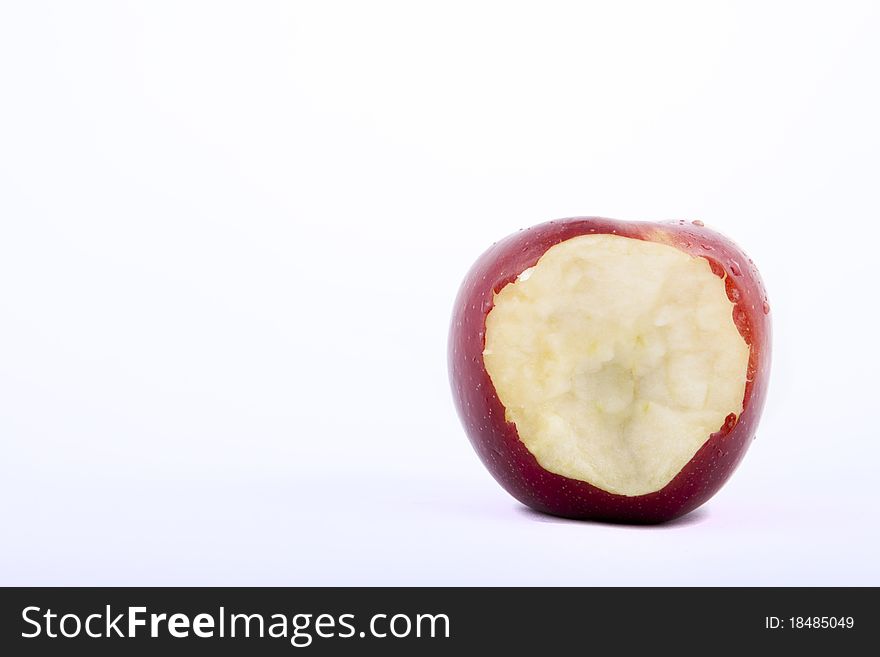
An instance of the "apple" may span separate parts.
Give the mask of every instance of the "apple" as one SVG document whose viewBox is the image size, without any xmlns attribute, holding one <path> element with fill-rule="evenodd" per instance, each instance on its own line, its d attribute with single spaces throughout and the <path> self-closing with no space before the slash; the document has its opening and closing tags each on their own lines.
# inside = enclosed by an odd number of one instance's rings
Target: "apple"
<svg viewBox="0 0 880 657">
<path fill-rule="evenodd" d="M 713 496 L 735 470 L 753 439 L 767 392 L 771 350 L 770 309 L 762 280 L 754 264 L 736 244 L 699 222 L 630 222 L 588 217 L 550 221 L 506 237 L 482 254 L 465 277 L 454 305 L 448 345 L 449 372 L 455 404 L 469 439 L 490 473 L 516 499 L 535 510 L 563 517 L 638 523 L 665 522 L 692 511 Z"/>
</svg>

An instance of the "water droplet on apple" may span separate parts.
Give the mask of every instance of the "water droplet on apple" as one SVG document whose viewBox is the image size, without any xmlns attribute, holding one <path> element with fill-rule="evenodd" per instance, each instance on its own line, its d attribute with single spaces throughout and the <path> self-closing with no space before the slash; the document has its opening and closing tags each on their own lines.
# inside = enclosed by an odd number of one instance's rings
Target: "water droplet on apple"
<svg viewBox="0 0 880 657">
<path fill-rule="evenodd" d="M 700 246 L 705 249 L 709 251 L 713 250 L 713 247 L 710 245 L 709 244 L 701 243 Z"/>
<path fill-rule="evenodd" d="M 701 227 L 705 225 L 703 221 L 699 220 L 693 220 L 691 223 L 696 226 L 697 226 Z"/>
<path fill-rule="evenodd" d="M 730 270 L 734 276 L 741 276 L 742 273 L 739 264 L 735 261 L 730 261 Z"/>
<path fill-rule="evenodd" d="M 767 300 L 763 300 L 763 311 L 765 315 L 770 313 L 770 306 Z"/>
</svg>

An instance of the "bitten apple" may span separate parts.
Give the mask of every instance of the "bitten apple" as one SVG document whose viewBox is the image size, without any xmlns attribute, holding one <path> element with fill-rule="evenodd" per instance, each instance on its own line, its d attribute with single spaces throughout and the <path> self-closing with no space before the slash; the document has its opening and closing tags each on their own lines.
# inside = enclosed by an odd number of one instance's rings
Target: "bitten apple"
<svg viewBox="0 0 880 657">
<path fill-rule="evenodd" d="M 770 363 L 771 328 L 767 295 L 756 267 L 736 244 L 698 222 L 627 222 L 598 218 L 571 218 L 538 225 L 498 241 L 477 260 L 465 278 L 455 303 L 449 339 L 449 370 L 454 399 L 468 437 L 491 474 L 515 498 L 534 509 L 559 516 L 631 522 L 663 522 L 690 512 L 710 498 L 728 479 L 752 441 L 765 399 Z"/>
</svg>

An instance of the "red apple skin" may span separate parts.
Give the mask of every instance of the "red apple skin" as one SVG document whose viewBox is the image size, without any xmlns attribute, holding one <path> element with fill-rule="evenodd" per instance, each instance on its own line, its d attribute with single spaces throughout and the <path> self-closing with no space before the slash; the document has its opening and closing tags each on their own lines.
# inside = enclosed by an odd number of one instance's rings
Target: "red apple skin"
<svg viewBox="0 0 880 657">
<path fill-rule="evenodd" d="M 767 392 L 771 355 L 771 332 L 770 311 L 763 283 L 753 263 L 734 242 L 696 222 L 629 222 L 593 217 L 578 217 L 547 222 L 516 233 L 498 242 L 481 255 L 465 277 L 455 301 L 448 344 L 448 365 L 454 401 L 466 432 L 476 452 L 495 479 L 516 499 L 539 512 L 570 518 L 635 523 L 661 523 L 693 511 L 715 494 L 734 471 L 754 437 Z M 668 244 L 694 256 L 706 257 L 717 276 L 726 275 L 727 294 L 734 304 L 733 320 L 750 349 L 742 415 L 737 419 L 731 414 L 670 483 L 657 492 L 638 496 L 612 494 L 587 483 L 550 472 L 542 468 L 521 441 L 514 423 L 505 421 L 505 411 L 483 362 L 487 315 L 493 306 L 494 294 L 535 263 L 551 247 L 570 238 L 589 234 L 610 234 Z"/>
</svg>

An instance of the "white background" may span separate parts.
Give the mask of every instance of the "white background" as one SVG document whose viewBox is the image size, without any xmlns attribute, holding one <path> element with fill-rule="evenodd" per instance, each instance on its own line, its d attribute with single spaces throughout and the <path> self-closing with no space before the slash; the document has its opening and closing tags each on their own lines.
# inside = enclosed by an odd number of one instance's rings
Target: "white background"
<svg viewBox="0 0 880 657">
<path fill-rule="evenodd" d="M 5 2 L 0 17 L 0 584 L 579 584 L 880 584 L 877 491 L 878 438 L 877 241 L 880 236 L 880 4 L 868 2 L 539 3 L 138 2 Z M 446 375 L 446 330 L 455 290 L 473 259 L 496 238 L 546 219 L 586 214 L 645 220 L 697 217 L 741 243 L 763 272 L 773 309 L 775 357 L 770 395 L 757 440 L 730 483 L 700 510 L 668 526 L 641 528 L 557 520 L 527 511 L 496 485 L 475 457 L 454 413 Z"/>
</svg>

